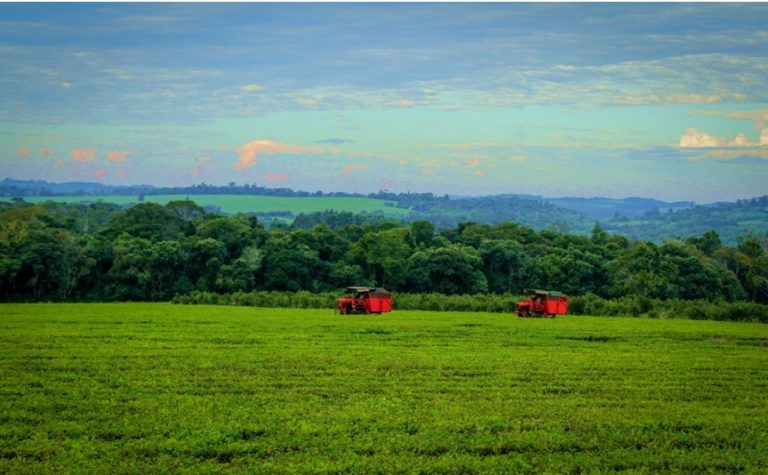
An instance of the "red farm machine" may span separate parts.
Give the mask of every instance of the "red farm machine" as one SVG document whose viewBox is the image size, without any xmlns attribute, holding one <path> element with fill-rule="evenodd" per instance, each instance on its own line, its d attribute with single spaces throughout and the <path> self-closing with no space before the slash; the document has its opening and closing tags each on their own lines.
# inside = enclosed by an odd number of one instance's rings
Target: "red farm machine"
<svg viewBox="0 0 768 475">
<path fill-rule="evenodd" d="M 541 290 L 525 289 L 524 293 L 531 296 L 530 298 L 519 301 L 517 305 L 517 315 L 520 317 L 540 317 L 547 318 L 566 314 L 568 307 L 568 297 L 556 291 L 545 291 Z"/>
<path fill-rule="evenodd" d="M 354 287 L 347 287 L 347 295 L 337 301 L 337 311 L 343 315 L 354 314 L 378 314 L 392 312 L 392 293 L 382 288 Z"/>
</svg>

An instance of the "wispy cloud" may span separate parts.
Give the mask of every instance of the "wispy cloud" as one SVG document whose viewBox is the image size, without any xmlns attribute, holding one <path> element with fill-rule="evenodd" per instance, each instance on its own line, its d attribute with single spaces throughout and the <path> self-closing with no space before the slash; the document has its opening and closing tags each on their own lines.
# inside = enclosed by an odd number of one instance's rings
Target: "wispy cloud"
<svg viewBox="0 0 768 475">
<path fill-rule="evenodd" d="M 339 138 L 325 138 L 327 139 L 323 139 L 315 141 L 315 143 L 327 144 L 342 145 L 348 143 L 353 143 L 354 141 L 349 139 Z"/>
<path fill-rule="evenodd" d="M 405 108 L 409 108 L 414 106 L 417 104 L 415 100 L 409 99 L 398 99 L 394 101 L 394 105 L 398 107 Z"/>
<path fill-rule="evenodd" d="M 288 6 L 227 5 L 227 15 L 215 16 L 204 6 L 173 7 L 117 6 L 107 13 L 70 5 L 82 20 L 65 26 L 51 15 L 36 14 L 40 21 L 28 22 L 29 12 L 6 6 L 1 27 L 10 39 L 1 51 L 4 60 L 0 109 L 24 113 L 26 118 L 66 121 L 84 117 L 93 121 L 136 119 L 195 120 L 250 115 L 304 108 L 393 108 L 431 105 L 440 108 L 526 104 L 560 104 L 593 107 L 609 104 L 710 103 L 721 101 L 766 100 L 765 9 L 760 5 L 624 6 L 587 7 L 522 5 L 446 5 L 436 9 L 404 4 L 384 11 L 370 5 L 349 8 L 328 4 L 293 12 Z M 108 22 L 144 41 L 117 45 L 110 41 Z M 186 29 L 200 33 L 179 43 L 168 32 Z M 231 19 L 265 16 L 265 8 L 272 21 L 247 24 Z M 66 94 L 50 94 L 51 86 L 66 90 Z M 532 24 L 549 26 L 531 30 Z"/>
<path fill-rule="evenodd" d="M 91 162 L 95 159 L 97 153 L 96 149 L 75 148 L 70 151 L 70 154 L 74 162 L 82 163 L 86 163 Z"/>
<path fill-rule="evenodd" d="M 480 149 L 499 148 L 504 146 L 502 144 L 484 141 L 477 142 L 460 143 L 452 144 L 436 144 L 435 147 L 453 150 L 463 150 Z"/>
<path fill-rule="evenodd" d="M 299 154 L 303 153 L 312 154 L 318 154 L 323 152 L 322 148 L 279 143 L 266 139 L 261 139 L 250 142 L 236 149 L 239 156 L 235 169 L 242 170 L 253 166 L 257 163 L 259 155 L 266 154 L 286 153 L 295 154 Z"/>
<path fill-rule="evenodd" d="M 768 128 L 768 107 L 763 109 L 721 112 L 719 114 L 729 118 L 738 119 L 748 119 L 753 121 L 755 128 L 760 129 L 764 129 Z"/>
<path fill-rule="evenodd" d="M 698 112 L 699 115 L 718 116 L 738 120 L 751 120 L 755 129 L 756 129 L 761 133 L 759 141 L 761 145 L 768 145 L 768 108 L 763 108 L 763 109 L 727 111 L 717 110 L 707 110 Z"/>
<path fill-rule="evenodd" d="M 287 174 L 283 174 L 274 172 L 268 172 L 265 174 L 265 178 L 267 181 L 274 182 L 287 182 L 289 181 L 289 177 Z"/>
<path fill-rule="evenodd" d="M 123 163 L 130 154 L 130 151 L 119 150 L 121 151 L 110 151 L 106 152 L 106 156 L 107 160 L 113 163 L 118 164 Z"/>
<path fill-rule="evenodd" d="M 317 108 L 320 104 L 325 98 L 325 96 L 321 94 L 316 94 L 310 97 L 298 97 L 295 99 L 296 103 L 303 105 L 310 108 Z"/>
<path fill-rule="evenodd" d="M 98 168 L 93 171 L 93 176 L 98 179 L 102 179 L 108 172 L 108 170 L 107 169 L 102 167 L 103 168 Z"/>
<path fill-rule="evenodd" d="M 345 165 L 340 173 L 341 177 L 346 177 L 350 175 L 357 170 L 365 170 L 369 169 L 369 165 L 365 163 L 351 163 L 346 165 Z"/>
<path fill-rule="evenodd" d="M 744 158 L 758 158 L 764 160 L 768 160 L 768 148 L 735 148 L 708 150 L 700 155 L 694 155 L 688 158 L 692 161 L 713 160 L 734 160 Z"/>
</svg>

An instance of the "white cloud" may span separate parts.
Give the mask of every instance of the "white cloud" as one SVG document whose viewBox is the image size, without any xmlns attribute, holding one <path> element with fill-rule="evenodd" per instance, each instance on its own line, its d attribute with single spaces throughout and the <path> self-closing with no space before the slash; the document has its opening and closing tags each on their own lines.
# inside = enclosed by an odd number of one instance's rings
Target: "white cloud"
<svg viewBox="0 0 768 475">
<path fill-rule="evenodd" d="M 755 145 L 744 133 L 738 133 L 736 137 L 729 143 L 730 146 L 737 147 L 747 147 Z"/>
<path fill-rule="evenodd" d="M 729 140 L 711 135 L 694 128 L 689 128 L 681 137 L 678 145 L 682 148 L 700 148 L 745 147 L 752 147 L 756 145 L 753 141 L 748 138 L 744 133 L 738 133 L 730 142 Z M 760 140 L 760 145 L 765 145 L 764 141 L 767 141 L 766 131 L 764 130 Z"/>
</svg>

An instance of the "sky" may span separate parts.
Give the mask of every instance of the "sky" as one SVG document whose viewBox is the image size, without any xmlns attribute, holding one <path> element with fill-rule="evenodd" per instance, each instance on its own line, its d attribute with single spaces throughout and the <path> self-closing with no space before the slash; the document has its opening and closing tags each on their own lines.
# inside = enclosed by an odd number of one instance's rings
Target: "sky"
<svg viewBox="0 0 768 475">
<path fill-rule="evenodd" d="M 237 183 L 311 191 L 376 192 L 380 190 L 459 195 L 514 193 L 560 196 L 648 197 L 704 203 L 768 195 L 768 3 L 699 3 L 518 3 L 232 4 L 134 3 L 28 4 L 0 3 L 0 178 L 172 186 Z"/>
</svg>

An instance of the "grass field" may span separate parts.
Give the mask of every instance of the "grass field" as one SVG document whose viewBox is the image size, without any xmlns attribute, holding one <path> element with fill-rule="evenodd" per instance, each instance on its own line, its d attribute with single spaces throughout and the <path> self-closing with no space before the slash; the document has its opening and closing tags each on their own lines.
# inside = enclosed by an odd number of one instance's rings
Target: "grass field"
<svg viewBox="0 0 768 475">
<path fill-rule="evenodd" d="M 170 201 L 190 199 L 201 206 L 218 206 L 226 213 L 249 212 L 289 211 L 295 214 L 317 212 L 327 210 L 346 211 L 355 213 L 381 211 L 390 216 L 403 216 L 409 212 L 404 209 L 395 207 L 385 200 L 369 198 L 347 197 L 281 197 L 246 195 L 145 195 L 145 202 L 152 202 L 164 204 Z M 119 195 L 105 195 L 103 196 L 64 196 L 42 197 L 24 197 L 26 201 L 34 203 L 46 201 L 54 201 L 74 203 L 101 201 L 106 203 L 125 204 L 134 204 L 139 202 L 136 195 L 125 196 Z"/>
<path fill-rule="evenodd" d="M 756 324 L 617 318 L 568 317 L 553 319 L 521 319 L 501 314 L 400 312 L 376 317 L 334 315 L 332 311 L 148 304 L 34 304 L 0 305 L 0 473 L 211 473 L 215 472 L 280 473 L 344 472 L 353 473 L 592 473 L 607 472 L 768 473 L 768 326 Z"/>
</svg>

